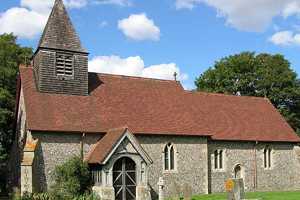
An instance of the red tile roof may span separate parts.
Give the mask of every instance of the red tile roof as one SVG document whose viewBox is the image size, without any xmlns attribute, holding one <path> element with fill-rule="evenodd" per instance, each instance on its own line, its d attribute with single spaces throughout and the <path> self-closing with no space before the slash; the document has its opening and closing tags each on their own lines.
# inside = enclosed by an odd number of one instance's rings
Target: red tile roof
<svg viewBox="0 0 300 200">
<path fill-rule="evenodd" d="M 117 128 L 108 130 L 104 137 L 99 140 L 91 149 L 85 158 L 85 161 L 89 163 L 90 164 L 106 164 L 105 162 L 109 161 L 110 156 L 114 154 L 114 151 L 118 149 L 119 145 L 123 142 L 125 138 L 127 138 L 129 142 L 137 153 L 148 163 L 152 163 L 153 162 L 149 156 L 145 151 L 140 145 L 136 139 L 134 135 L 132 135 L 128 128 L 129 127 L 120 127 L 122 128 Z M 129 150 L 125 147 L 124 151 L 125 151 Z"/>
<path fill-rule="evenodd" d="M 34 82 L 33 72 L 31 67 L 26 68 L 20 67 L 22 87 L 24 91 L 27 119 L 27 127 L 32 130 L 47 131 L 105 132 L 116 127 L 128 126 L 133 134 L 155 134 L 211 136 L 216 140 L 236 140 L 300 142 L 299 138 L 292 129 L 267 99 L 259 98 L 188 92 L 183 89 L 180 83 L 172 81 L 93 73 L 89 73 L 90 91 L 90 96 L 77 96 L 40 93 L 36 90 Z"/>
<path fill-rule="evenodd" d="M 97 142 L 92 148 L 85 159 L 85 161 L 91 164 L 95 164 L 99 163 L 101 164 L 105 159 L 114 147 L 126 132 L 127 130 L 127 128 L 125 127 L 123 128 L 118 128 L 109 130 L 102 139 Z"/>
<path fill-rule="evenodd" d="M 187 103 L 194 106 L 193 113 L 199 122 L 205 118 L 205 122 L 213 134 L 211 139 L 220 140 L 234 140 L 257 141 L 293 141 L 295 142 L 300 141 L 300 139 L 293 130 L 268 99 L 264 98 L 239 96 L 216 94 L 197 92 L 187 92 Z"/>
</svg>

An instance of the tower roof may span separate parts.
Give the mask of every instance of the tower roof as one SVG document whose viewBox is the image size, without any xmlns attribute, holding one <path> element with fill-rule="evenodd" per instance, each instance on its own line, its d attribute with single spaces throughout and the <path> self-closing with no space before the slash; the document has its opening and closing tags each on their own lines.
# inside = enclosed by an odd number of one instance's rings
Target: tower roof
<svg viewBox="0 0 300 200">
<path fill-rule="evenodd" d="M 38 48 L 48 48 L 66 50 L 74 51 L 79 52 L 87 52 L 82 46 L 79 38 L 74 28 L 66 9 L 63 3 L 63 0 L 55 0 L 54 6 L 50 15 L 47 23 L 41 38 L 39 44 Z"/>
</svg>

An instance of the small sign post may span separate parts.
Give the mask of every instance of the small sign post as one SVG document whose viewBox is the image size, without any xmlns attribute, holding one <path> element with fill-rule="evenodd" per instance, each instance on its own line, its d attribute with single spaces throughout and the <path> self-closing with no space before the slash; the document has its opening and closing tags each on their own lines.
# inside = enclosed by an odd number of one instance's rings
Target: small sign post
<svg viewBox="0 0 300 200">
<path fill-rule="evenodd" d="M 159 177 L 158 185 L 159 189 L 159 200 L 164 200 L 164 188 L 165 184 L 163 178 L 161 177 Z"/>
<path fill-rule="evenodd" d="M 245 199 L 244 186 L 244 184 L 243 179 L 228 179 L 225 183 L 225 187 L 227 194 L 227 200 L 240 200 Z"/>
</svg>

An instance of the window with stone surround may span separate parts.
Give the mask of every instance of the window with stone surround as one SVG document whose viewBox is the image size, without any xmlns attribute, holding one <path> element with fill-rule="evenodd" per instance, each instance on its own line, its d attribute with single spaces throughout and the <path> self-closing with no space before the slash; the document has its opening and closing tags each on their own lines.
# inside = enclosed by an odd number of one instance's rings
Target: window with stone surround
<svg viewBox="0 0 300 200">
<path fill-rule="evenodd" d="M 219 169 L 224 169 L 224 151 L 222 150 L 215 150 L 214 153 L 214 169 L 218 170 Z"/>
<path fill-rule="evenodd" d="M 56 75 L 59 77 L 72 77 L 74 74 L 74 56 L 71 54 L 60 53 L 56 53 Z"/>
<path fill-rule="evenodd" d="M 175 155 L 176 157 L 175 152 L 174 145 L 170 143 L 169 143 L 165 146 L 164 151 L 164 170 L 167 171 L 174 171 L 175 169 Z"/>
<path fill-rule="evenodd" d="M 102 184 L 102 174 L 101 167 L 97 166 L 91 166 L 90 168 L 91 170 L 92 180 L 95 186 L 96 184 L 97 186 Z"/>
<path fill-rule="evenodd" d="M 271 148 L 267 146 L 264 150 L 264 160 L 263 158 L 264 162 L 264 168 L 266 169 L 270 169 L 272 166 L 272 150 Z"/>
</svg>

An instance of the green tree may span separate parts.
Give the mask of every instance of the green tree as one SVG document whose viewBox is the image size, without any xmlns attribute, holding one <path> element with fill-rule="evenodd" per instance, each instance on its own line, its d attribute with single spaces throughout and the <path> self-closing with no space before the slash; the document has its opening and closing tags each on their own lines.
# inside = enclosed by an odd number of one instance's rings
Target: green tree
<svg viewBox="0 0 300 200">
<path fill-rule="evenodd" d="M 77 196 L 85 194 L 90 188 L 88 188 L 92 185 L 91 177 L 87 163 L 83 162 L 81 158 L 79 157 L 73 157 L 63 164 L 56 167 L 54 174 L 55 183 L 53 186 L 53 194 L 59 199 L 72 199 Z"/>
<path fill-rule="evenodd" d="M 300 131 L 300 83 L 297 79 L 297 75 L 291 68 L 289 61 L 284 58 L 284 56 L 277 54 L 273 55 L 262 53 L 264 54 L 256 54 L 252 52 L 244 52 L 239 54 L 226 57 L 216 62 L 214 66 L 210 68 L 198 77 L 195 82 L 198 91 L 214 92 L 219 93 L 248 96 L 267 97 L 273 104 L 283 115 L 292 127 L 299 133 Z"/>
<path fill-rule="evenodd" d="M 16 89 L 16 79 L 19 65 L 24 64 L 26 59 L 29 60 L 32 54 L 32 49 L 28 48 L 22 47 L 16 43 L 16 37 L 11 34 L 4 34 L 0 36 L 0 164 L 7 160 L 9 151 L 13 138 L 13 125 L 15 105 Z"/>
</svg>

